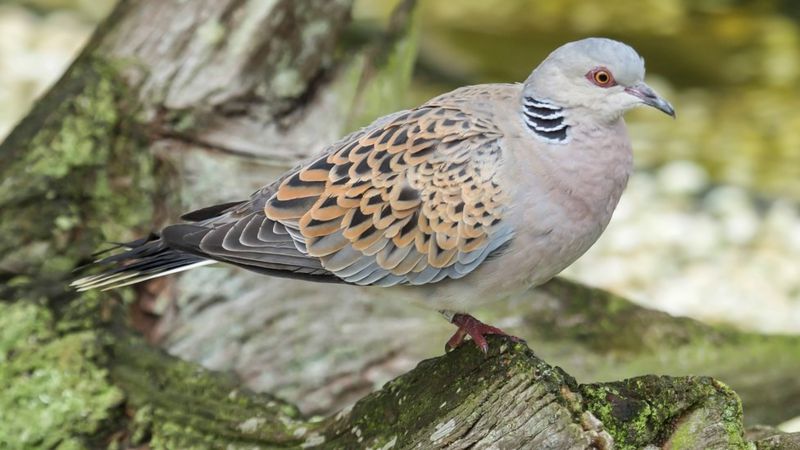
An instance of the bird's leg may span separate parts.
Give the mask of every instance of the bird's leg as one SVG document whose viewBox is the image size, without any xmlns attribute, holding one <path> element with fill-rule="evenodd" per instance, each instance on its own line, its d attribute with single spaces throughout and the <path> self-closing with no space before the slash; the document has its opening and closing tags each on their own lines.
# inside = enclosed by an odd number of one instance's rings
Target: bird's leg
<svg viewBox="0 0 800 450">
<path fill-rule="evenodd" d="M 523 340 L 517 337 L 510 335 L 498 328 L 486 324 L 468 314 L 454 312 L 444 310 L 440 311 L 446 319 L 458 327 L 458 329 L 448 341 L 446 345 L 448 349 L 453 349 L 459 346 L 463 343 L 465 337 L 469 335 L 475 343 L 484 353 L 488 353 L 488 343 L 485 336 L 490 335 L 499 335 L 508 337 L 514 342 L 522 342 Z"/>
</svg>

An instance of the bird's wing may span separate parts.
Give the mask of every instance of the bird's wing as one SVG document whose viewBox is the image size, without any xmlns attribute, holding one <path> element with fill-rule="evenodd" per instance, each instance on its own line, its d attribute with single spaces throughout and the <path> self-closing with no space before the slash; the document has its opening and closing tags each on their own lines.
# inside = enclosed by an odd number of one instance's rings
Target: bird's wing
<svg viewBox="0 0 800 450">
<path fill-rule="evenodd" d="M 250 201 L 223 214 L 195 224 L 167 227 L 163 235 L 169 245 L 216 259 L 256 268 L 282 270 L 311 275 L 334 275 L 345 282 L 363 285 L 427 284 L 448 278 L 459 278 L 471 272 L 494 251 L 511 239 L 513 231 L 503 219 L 507 197 L 496 180 L 500 159 L 502 135 L 490 121 L 459 106 L 429 103 L 414 110 L 402 112 L 379 121 L 342 140 L 319 157 L 291 171 L 279 182 L 256 193 Z"/>
<path fill-rule="evenodd" d="M 264 212 L 264 205 L 274 191 L 274 186 L 268 186 L 252 195 L 251 200 L 212 206 L 188 213 L 182 218 L 196 222 L 168 226 L 161 232 L 161 238 L 168 247 L 211 259 L 229 263 L 270 275 L 306 279 L 317 281 L 342 281 L 337 277 L 323 268 L 318 258 L 310 257 L 296 245 L 295 240 L 281 223 L 269 219 Z"/>
</svg>

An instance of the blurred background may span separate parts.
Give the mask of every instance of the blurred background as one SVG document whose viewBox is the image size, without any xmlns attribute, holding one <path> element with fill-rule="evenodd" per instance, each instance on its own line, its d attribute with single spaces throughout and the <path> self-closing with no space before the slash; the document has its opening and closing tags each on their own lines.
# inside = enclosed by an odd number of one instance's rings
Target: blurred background
<svg viewBox="0 0 800 450">
<path fill-rule="evenodd" d="M 646 58 L 649 83 L 673 103 L 679 115 L 675 122 L 650 109 L 635 111 L 626 118 L 634 143 L 637 170 L 606 233 L 597 244 L 565 273 L 569 277 L 623 294 L 645 305 L 711 322 L 730 323 L 745 329 L 772 332 L 800 332 L 800 60 L 800 2 L 789 0 L 626 0 L 611 2 L 584 0 L 461 0 L 457 2 L 421 0 L 417 13 L 420 53 L 413 84 L 404 101 L 409 107 L 462 84 L 522 81 L 547 53 L 564 42 L 591 35 L 617 38 L 630 44 Z M 60 75 L 87 40 L 95 26 L 113 6 L 114 0 L 0 0 L 0 139 L 5 136 L 31 105 Z M 395 0 L 356 0 L 356 26 L 365 29 L 382 26 Z"/>
</svg>

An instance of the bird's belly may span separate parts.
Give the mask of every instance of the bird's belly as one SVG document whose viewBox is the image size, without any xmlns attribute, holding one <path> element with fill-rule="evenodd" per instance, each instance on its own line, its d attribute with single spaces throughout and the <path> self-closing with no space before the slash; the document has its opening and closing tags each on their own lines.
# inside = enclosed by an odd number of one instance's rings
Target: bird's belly
<svg viewBox="0 0 800 450">
<path fill-rule="evenodd" d="M 514 243 L 502 254 L 485 262 L 473 272 L 460 279 L 448 279 L 431 285 L 399 287 L 405 298 L 428 308 L 461 312 L 469 312 L 479 307 L 508 297 L 548 281 L 580 257 L 597 239 L 607 223 L 592 221 L 570 222 L 564 219 L 558 229 L 540 230 L 528 230 L 517 233 Z"/>
</svg>

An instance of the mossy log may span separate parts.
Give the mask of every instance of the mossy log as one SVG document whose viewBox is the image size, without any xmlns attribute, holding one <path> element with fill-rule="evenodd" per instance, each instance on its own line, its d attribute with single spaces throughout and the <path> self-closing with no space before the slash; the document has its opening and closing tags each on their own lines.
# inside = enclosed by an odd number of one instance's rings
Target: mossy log
<svg viewBox="0 0 800 450">
<path fill-rule="evenodd" d="M 647 375 L 618 382 L 579 384 L 560 368 L 548 365 L 523 344 L 513 344 L 501 338 L 492 338 L 488 356 L 466 345 L 446 355 L 427 360 L 346 409 L 324 419 L 304 417 L 296 407 L 267 394 L 258 394 L 243 388 L 236 377 L 213 372 L 174 358 L 129 333 L 112 306 L 97 299 L 83 298 L 47 308 L 26 300 L 0 305 L 4 325 L 0 341 L 4 365 L 0 375 L 8 387 L 0 398 L 3 413 L 0 442 L 6 448 L 139 448 L 302 448 L 341 449 L 364 448 L 431 448 L 634 449 L 645 448 L 702 449 L 760 448 L 791 449 L 800 443 L 800 436 L 760 430 L 753 441 L 745 441 L 741 404 L 734 391 L 710 377 L 674 377 Z"/>
<path fill-rule="evenodd" d="M 348 29 L 349 1 L 144 0 L 121 2 L 63 78 L 40 101 L 0 147 L 0 380 L 0 447 L 5 448 L 650 448 L 796 448 L 799 437 L 768 430 L 745 436 L 738 390 L 744 399 L 747 415 L 770 425 L 798 414 L 799 339 L 742 334 L 639 308 L 612 295 L 561 280 L 515 298 L 504 299 L 477 315 L 527 338 L 538 356 L 526 346 L 492 338 L 488 356 L 468 345 L 442 356 L 441 344 L 451 329 L 435 315 L 402 305 L 380 302 L 380 291 L 273 280 L 226 269 L 213 269 L 110 293 L 75 294 L 67 286 L 73 270 L 105 241 L 123 240 L 152 229 L 185 209 L 242 196 L 349 128 L 396 106 L 414 63 L 416 31 L 409 23 L 411 1 L 401 2 L 385 31 Z M 716 376 L 644 376 L 651 372 Z"/>
<path fill-rule="evenodd" d="M 215 268 L 189 273 L 175 285 L 181 290 L 181 307 L 168 307 L 149 336 L 174 354 L 200 363 L 210 369 L 235 372 L 251 389 L 273 393 L 298 405 L 304 413 L 327 415 L 352 403 L 389 380 L 413 368 L 417 361 L 440 355 L 452 328 L 435 314 L 410 305 L 380 302 L 380 291 L 364 292 L 351 287 L 326 287 L 323 293 L 309 286 L 281 280 L 265 285 L 261 277 Z M 605 382 L 654 373 L 676 376 L 705 375 L 724 381 L 740 395 L 744 404 L 746 423 L 776 425 L 800 414 L 800 338 L 792 336 L 771 336 L 742 332 L 723 326 L 714 326 L 644 308 L 613 294 L 557 278 L 542 287 L 495 303 L 476 312 L 477 316 L 525 339 L 541 358 L 562 368 L 582 382 Z M 214 286 L 224 286 L 213 299 L 207 292 Z M 236 283 L 223 283 L 235 276 Z"/>
</svg>

